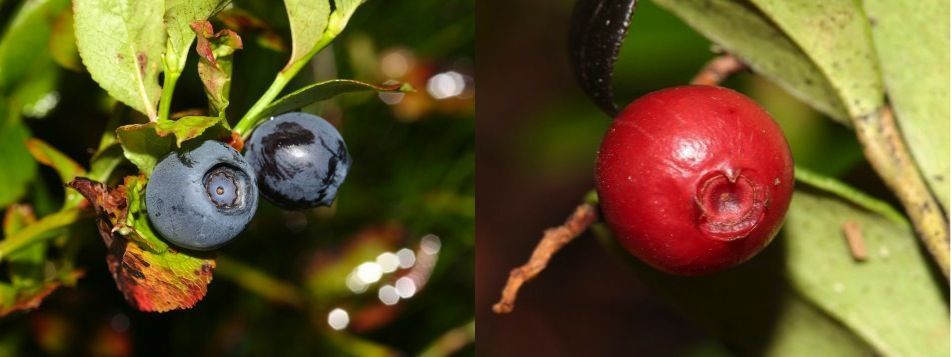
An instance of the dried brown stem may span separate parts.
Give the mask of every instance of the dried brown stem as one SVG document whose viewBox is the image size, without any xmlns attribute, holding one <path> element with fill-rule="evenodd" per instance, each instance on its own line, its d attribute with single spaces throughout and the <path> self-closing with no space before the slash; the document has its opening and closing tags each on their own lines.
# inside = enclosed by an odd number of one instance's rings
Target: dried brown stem
<svg viewBox="0 0 951 357">
<path fill-rule="evenodd" d="M 865 247 L 864 241 L 860 227 L 856 221 L 847 221 L 842 225 L 843 233 L 846 239 L 851 255 L 855 261 L 863 261 L 868 258 L 867 251 Z"/>
<path fill-rule="evenodd" d="M 747 68 L 739 59 L 732 55 L 727 53 L 718 56 L 709 61 L 696 75 L 691 82 L 691 84 L 716 86 L 729 77 L 734 74 Z"/>
<path fill-rule="evenodd" d="M 500 314 L 508 313 L 513 310 L 518 291 L 523 284 L 531 280 L 544 270 L 552 255 L 581 234 L 593 223 L 597 220 L 597 211 L 594 205 L 586 203 L 577 207 L 573 214 L 567 219 L 563 225 L 546 230 L 543 237 L 534 250 L 529 260 L 523 265 L 512 270 L 503 291 L 500 301 L 493 306 L 493 312 Z"/>
<path fill-rule="evenodd" d="M 928 189 L 903 139 L 892 114 L 890 107 L 886 106 L 876 112 L 852 119 L 856 134 L 863 147 L 864 155 L 871 165 L 903 205 L 912 222 L 914 228 L 946 278 L 949 277 L 949 266 L 951 266 L 951 246 L 949 242 L 948 222 L 935 199 Z"/>
</svg>

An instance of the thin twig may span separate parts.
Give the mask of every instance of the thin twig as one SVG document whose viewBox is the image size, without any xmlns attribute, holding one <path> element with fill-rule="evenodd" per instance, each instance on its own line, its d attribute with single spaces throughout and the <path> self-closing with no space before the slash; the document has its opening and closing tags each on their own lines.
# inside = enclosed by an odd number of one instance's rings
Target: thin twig
<svg viewBox="0 0 951 357">
<path fill-rule="evenodd" d="M 949 241 L 948 223 L 938 204 L 926 185 L 903 139 L 892 114 L 890 107 L 886 106 L 876 112 L 852 119 L 856 134 L 863 147 L 866 158 L 885 183 L 895 194 L 904 207 L 912 222 L 914 228 L 947 279 L 951 265 L 951 245 Z"/>
<path fill-rule="evenodd" d="M 597 212 L 594 205 L 584 203 L 577 207 L 573 214 L 567 219 L 563 225 L 546 230 L 543 237 L 534 250 L 528 262 L 521 266 L 512 270 L 504 289 L 500 301 L 493 306 L 493 312 L 500 314 L 508 313 L 513 310 L 518 291 L 523 284 L 531 280 L 544 270 L 552 255 L 587 229 L 597 218 Z"/>
<path fill-rule="evenodd" d="M 697 74 L 690 83 L 697 85 L 708 85 L 713 86 L 718 85 L 723 81 L 734 74 L 747 68 L 740 60 L 731 54 L 727 53 L 716 57 L 709 61 Z"/>
<path fill-rule="evenodd" d="M 467 345 L 472 344 L 475 339 L 475 321 L 473 320 L 464 325 L 452 329 L 443 334 L 420 354 L 421 357 L 449 356 L 453 355 Z"/>
</svg>

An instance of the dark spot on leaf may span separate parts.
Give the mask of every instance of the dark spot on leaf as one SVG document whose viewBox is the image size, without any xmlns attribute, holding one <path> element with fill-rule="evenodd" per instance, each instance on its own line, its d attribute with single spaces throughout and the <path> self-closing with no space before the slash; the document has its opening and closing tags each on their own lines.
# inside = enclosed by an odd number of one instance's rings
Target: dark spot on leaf
<svg viewBox="0 0 951 357">
<path fill-rule="evenodd" d="M 136 57 L 137 64 L 140 74 L 144 76 L 146 72 L 148 62 L 148 58 L 146 54 L 142 52 L 137 52 Z"/>
<path fill-rule="evenodd" d="M 126 273 L 130 275 L 136 279 L 141 280 L 145 278 L 144 274 L 139 270 L 127 263 L 127 262 L 123 261 L 122 265 L 125 272 Z"/>
</svg>

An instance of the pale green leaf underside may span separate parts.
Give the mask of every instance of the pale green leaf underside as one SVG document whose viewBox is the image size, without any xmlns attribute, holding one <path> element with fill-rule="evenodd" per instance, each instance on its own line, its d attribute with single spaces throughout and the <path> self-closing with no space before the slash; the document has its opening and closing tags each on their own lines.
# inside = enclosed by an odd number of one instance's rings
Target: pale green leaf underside
<svg viewBox="0 0 951 357">
<path fill-rule="evenodd" d="M 335 35 L 340 33 L 345 27 L 350 18 L 356 10 L 365 0 L 334 0 L 335 5 L 335 9 L 331 16 L 328 30 Z"/>
<path fill-rule="evenodd" d="M 833 86 L 807 54 L 779 29 L 756 9 L 748 5 L 729 0 L 653 0 L 659 5 L 671 11 L 699 32 L 739 58 L 757 73 L 775 82 L 794 95 L 820 111 L 843 123 L 848 123 L 847 110 L 840 100 Z"/>
<path fill-rule="evenodd" d="M 864 116 L 877 110 L 883 105 L 884 91 L 869 28 L 869 24 L 857 1 L 849 0 L 751 0 L 755 5 L 794 42 L 815 63 L 832 85 L 851 117 Z"/>
<path fill-rule="evenodd" d="M 949 356 L 949 334 L 948 305 L 943 296 L 944 285 L 929 272 L 929 259 L 923 254 L 911 229 L 891 222 L 877 215 L 863 211 L 832 197 L 818 195 L 803 191 L 796 191 L 784 227 L 784 234 L 777 243 L 786 246 L 787 276 L 797 290 L 820 308 L 846 325 L 885 356 Z M 842 224 L 848 221 L 858 222 L 869 257 L 867 261 L 857 262 L 853 260 L 842 232 Z"/>
<path fill-rule="evenodd" d="M 307 60 L 312 54 L 311 52 L 316 46 L 323 35 L 328 23 L 330 12 L 330 5 L 329 0 L 286 0 L 284 1 L 288 16 L 292 37 L 292 52 L 290 60 L 288 62 L 288 66 L 300 60 Z"/>
<path fill-rule="evenodd" d="M 949 97 L 949 1 L 943 0 L 890 1 L 867 0 L 863 2 L 868 16 L 873 22 L 872 33 L 889 97 L 903 135 L 928 184 L 946 211 L 949 209 L 949 195 L 948 174 L 951 169 L 951 156 L 948 145 L 950 128 Z"/>
<path fill-rule="evenodd" d="M 164 19 L 167 29 L 168 36 L 166 56 L 170 70 L 180 74 L 184 67 L 190 47 L 195 38 L 195 34 L 189 25 L 193 22 L 207 19 L 225 7 L 231 0 L 166 0 Z"/>
<path fill-rule="evenodd" d="M 154 119 L 156 115 L 156 106 L 161 89 L 158 83 L 158 75 L 162 67 L 161 57 L 165 48 L 166 36 L 163 23 L 164 5 L 162 1 L 144 0 L 74 0 L 74 24 L 78 50 L 85 66 L 95 81 L 113 97 L 122 102 Z"/>
</svg>

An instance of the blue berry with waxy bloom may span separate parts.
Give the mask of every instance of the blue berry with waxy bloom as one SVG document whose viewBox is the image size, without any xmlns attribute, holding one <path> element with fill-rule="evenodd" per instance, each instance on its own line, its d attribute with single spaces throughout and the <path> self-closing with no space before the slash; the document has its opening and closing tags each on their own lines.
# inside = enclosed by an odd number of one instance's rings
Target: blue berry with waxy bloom
<svg viewBox="0 0 951 357">
<path fill-rule="evenodd" d="M 291 112 L 276 116 L 256 128 L 245 145 L 246 149 L 245 156 L 257 175 L 257 183 L 262 195 L 277 206 L 289 209 L 300 209 L 331 205 L 348 172 L 351 162 L 344 140 L 335 127 L 321 117 L 305 113 Z"/>
<path fill-rule="evenodd" d="M 194 250 L 211 250 L 219 247 L 230 241 L 247 227 L 257 209 L 258 193 L 252 168 L 238 152 L 222 142 L 210 140 L 190 149 L 183 149 L 166 155 L 155 167 L 146 187 L 146 207 L 151 224 L 159 234 L 172 244 L 182 248 Z"/>
</svg>

